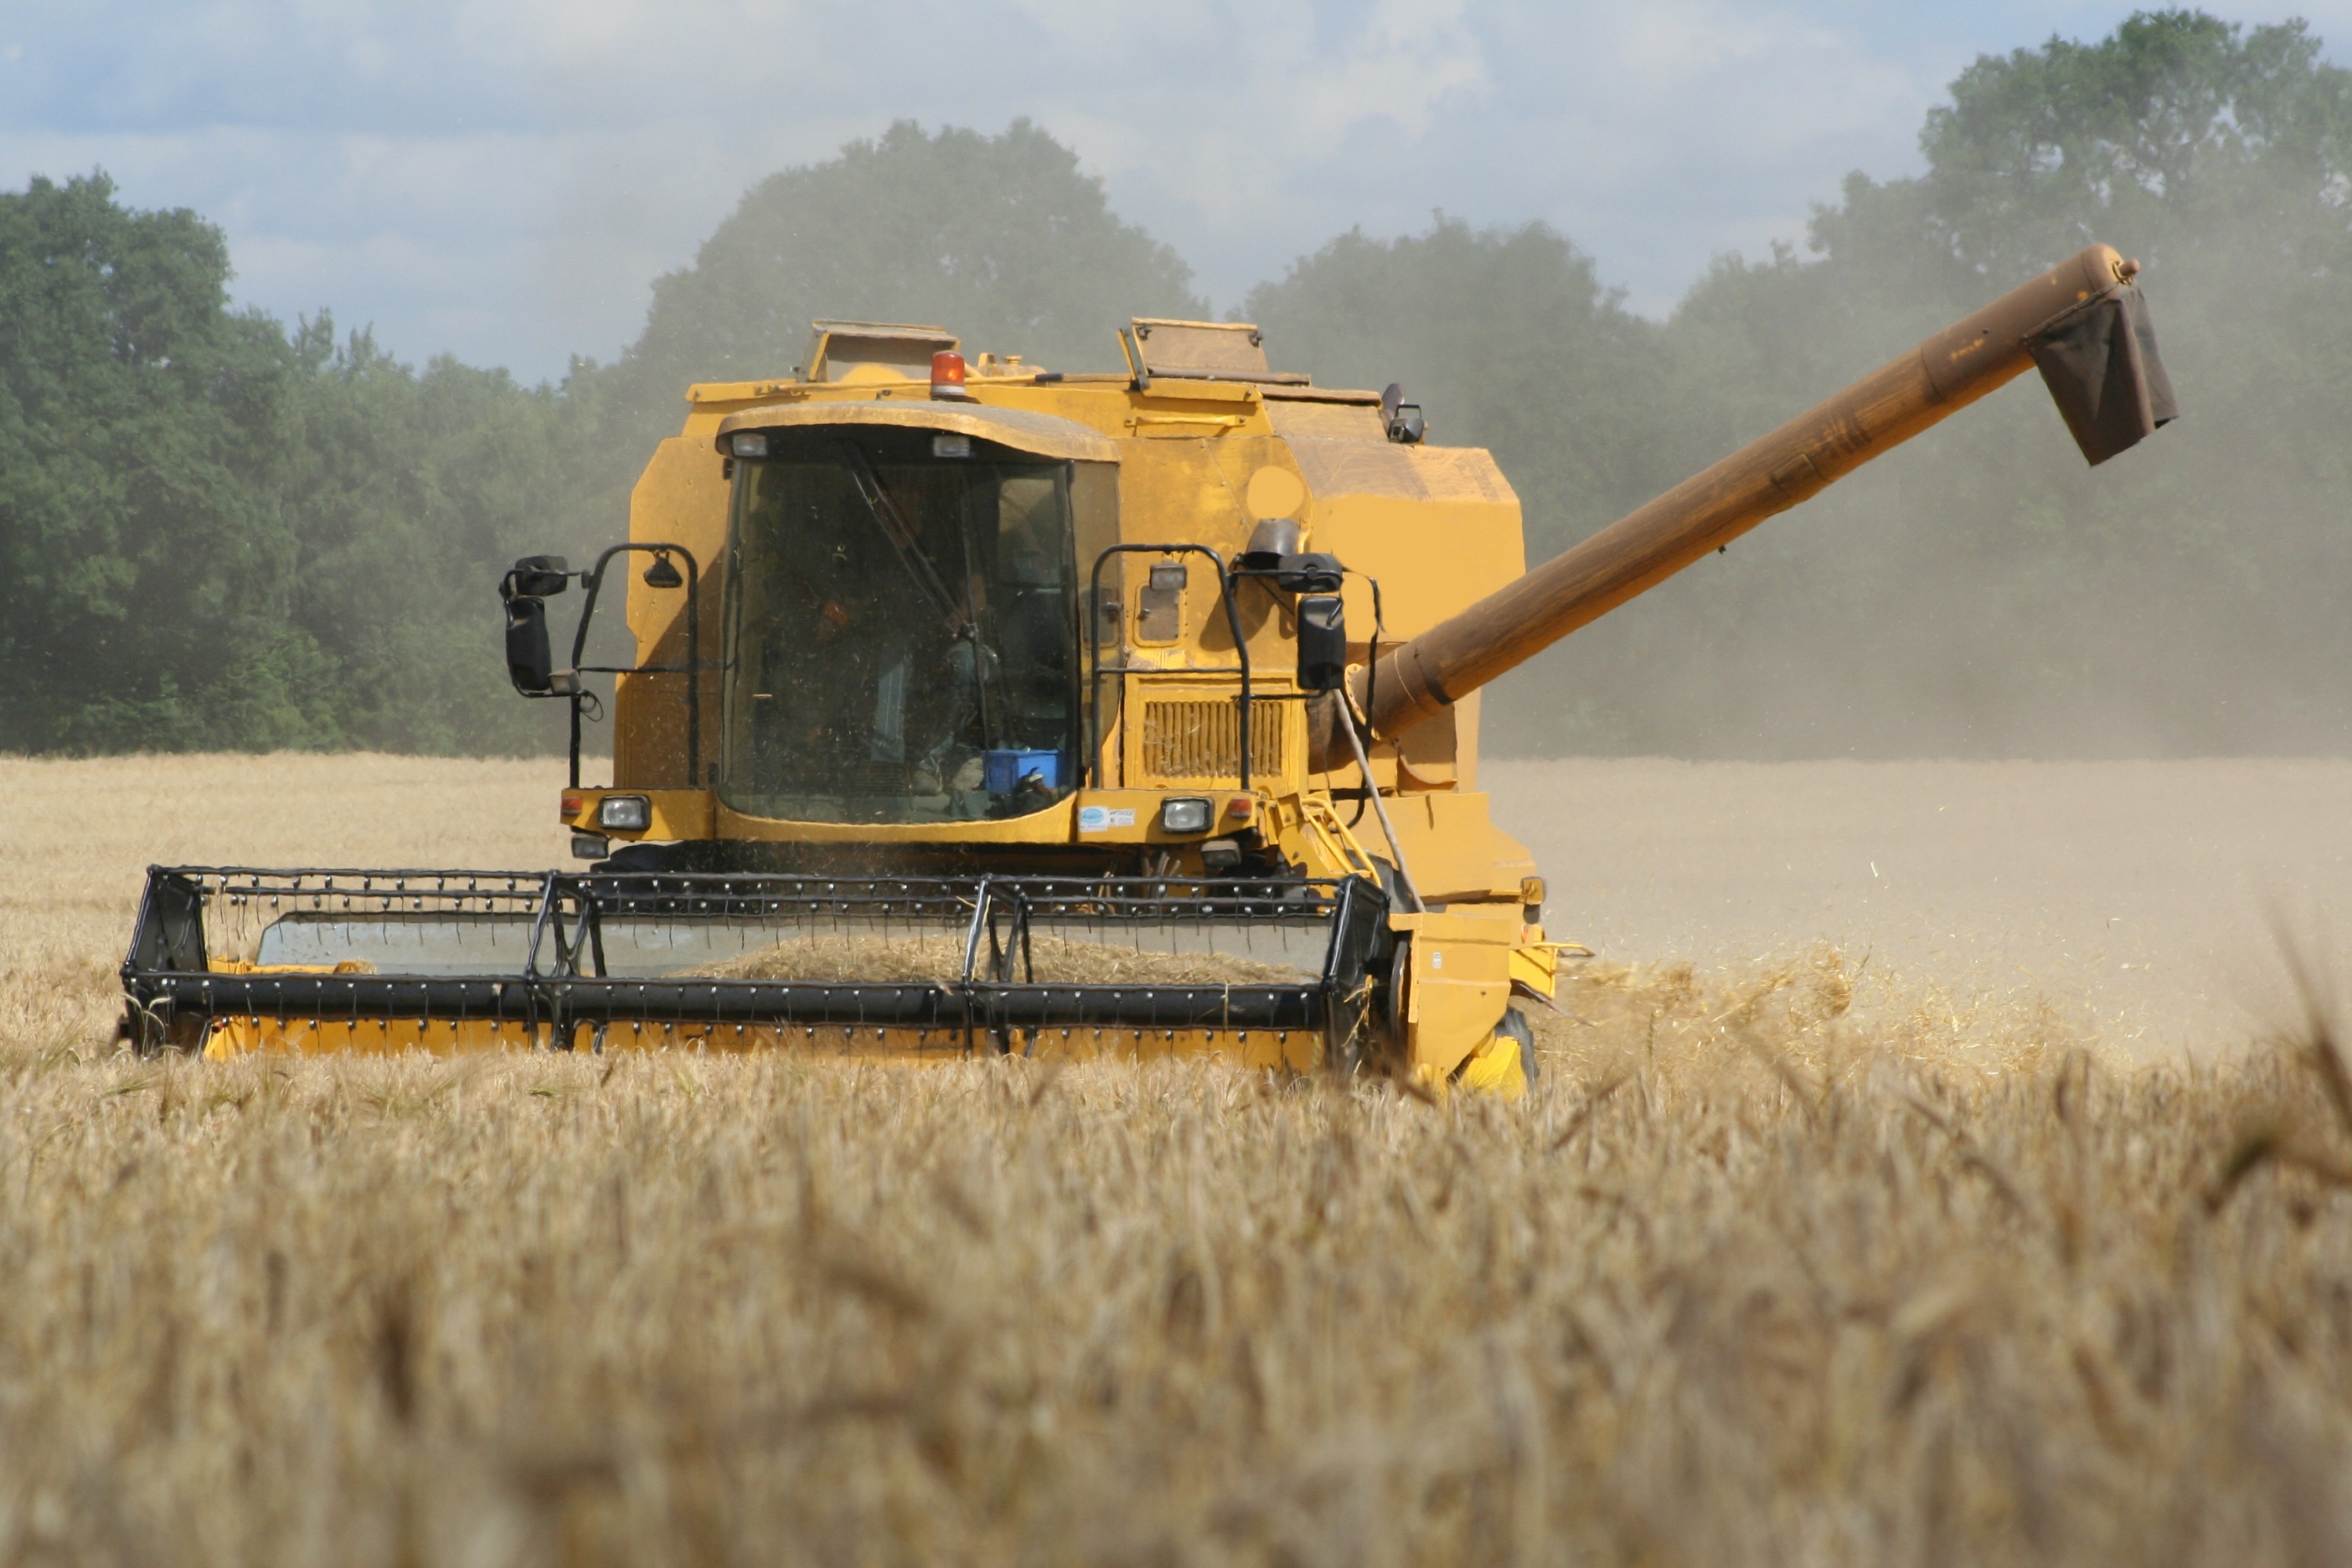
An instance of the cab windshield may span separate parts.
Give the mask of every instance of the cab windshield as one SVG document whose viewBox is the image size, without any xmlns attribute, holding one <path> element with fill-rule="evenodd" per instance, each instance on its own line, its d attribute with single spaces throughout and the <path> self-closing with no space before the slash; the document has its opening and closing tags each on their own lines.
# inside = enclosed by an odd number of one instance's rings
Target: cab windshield
<svg viewBox="0 0 2352 1568">
<path fill-rule="evenodd" d="M 732 808 L 757 816 L 822 823 L 961 821 L 1023 815 L 1050 806 L 1074 788 L 1079 690 L 1068 464 L 1038 460 L 976 438 L 920 430 L 833 428 L 767 432 L 768 457 L 737 461 L 730 528 L 722 795 Z"/>
</svg>

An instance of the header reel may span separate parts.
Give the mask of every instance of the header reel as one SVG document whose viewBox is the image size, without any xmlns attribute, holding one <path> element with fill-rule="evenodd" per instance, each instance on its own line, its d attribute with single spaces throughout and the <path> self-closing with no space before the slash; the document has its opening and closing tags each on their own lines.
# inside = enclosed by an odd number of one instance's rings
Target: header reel
<svg viewBox="0 0 2352 1568">
<path fill-rule="evenodd" d="M 131 1001 L 126 1030 L 142 1052 L 173 1047 L 225 1057 L 257 1048 L 382 1051 L 454 1044 L 602 1049 L 614 1046 L 732 1047 L 823 1037 L 840 1047 L 935 1054 L 1089 1052 L 1098 1038 L 1179 1050 L 1223 1041 L 1295 1068 L 1367 1056 L 1390 945 L 1387 897 L 1370 880 L 1183 883 L 1124 878 L 845 879 L 752 874 L 506 873 L 151 868 L 123 983 Z M 843 963 L 873 966 L 880 979 L 834 973 Z"/>
</svg>

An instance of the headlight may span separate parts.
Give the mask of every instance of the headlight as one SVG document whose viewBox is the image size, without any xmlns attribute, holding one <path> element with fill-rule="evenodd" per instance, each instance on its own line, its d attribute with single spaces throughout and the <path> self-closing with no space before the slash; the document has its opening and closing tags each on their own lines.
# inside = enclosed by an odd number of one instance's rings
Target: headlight
<svg viewBox="0 0 2352 1568">
<path fill-rule="evenodd" d="M 1213 813 L 1212 801 L 1201 798 L 1173 798 L 1164 801 L 1160 815 L 1160 826 L 1164 831 L 1173 834 L 1190 834 L 1205 832 L 1211 824 Z"/>
<path fill-rule="evenodd" d="M 598 805 L 597 826 L 609 830 L 625 831 L 644 831 L 650 824 L 649 802 L 646 797 L 638 795 L 606 796 Z"/>
<path fill-rule="evenodd" d="M 764 432 L 743 431 L 735 433 L 731 438 L 731 450 L 736 458 L 763 459 L 768 454 L 768 437 Z"/>
</svg>

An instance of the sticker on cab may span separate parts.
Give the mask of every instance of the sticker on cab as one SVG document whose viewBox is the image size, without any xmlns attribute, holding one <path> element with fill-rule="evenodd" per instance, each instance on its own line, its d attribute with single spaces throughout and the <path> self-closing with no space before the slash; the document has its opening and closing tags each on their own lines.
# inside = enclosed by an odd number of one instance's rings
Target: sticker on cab
<svg viewBox="0 0 2352 1568">
<path fill-rule="evenodd" d="M 1077 826 L 1081 833 L 1103 832 L 1114 828 L 1134 826 L 1136 818 L 1133 808 L 1112 808 L 1097 805 L 1080 806 L 1077 816 Z"/>
</svg>

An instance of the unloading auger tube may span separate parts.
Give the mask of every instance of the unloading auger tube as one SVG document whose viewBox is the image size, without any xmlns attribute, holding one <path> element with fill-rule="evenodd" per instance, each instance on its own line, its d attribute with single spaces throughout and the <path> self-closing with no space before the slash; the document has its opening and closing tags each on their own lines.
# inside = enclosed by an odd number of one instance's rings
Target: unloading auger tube
<svg viewBox="0 0 2352 1568">
<path fill-rule="evenodd" d="M 1631 598 L 2037 365 L 2086 459 L 2096 466 L 2173 418 L 2176 407 L 2135 278 L 2139 268 L 2109 247 L 2095 243 L 1460 613 L 1350 675 L 1349 691 L 1375 737 L 1391 740 Z M 1313 744 L 1318 766 L 1347 762 L 1348 749 L 1328 702 L 1319 706 Z"/>
</svg>

